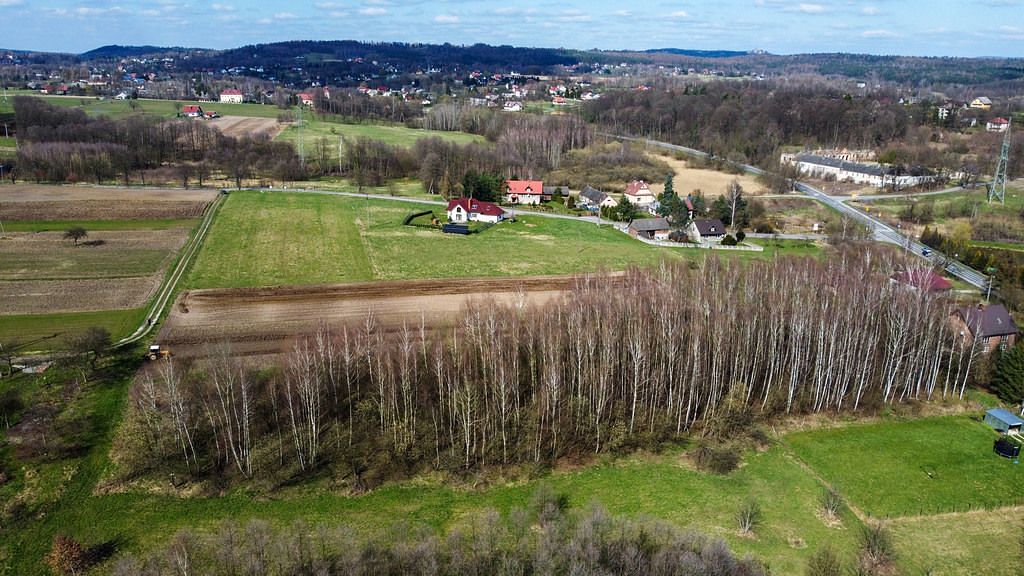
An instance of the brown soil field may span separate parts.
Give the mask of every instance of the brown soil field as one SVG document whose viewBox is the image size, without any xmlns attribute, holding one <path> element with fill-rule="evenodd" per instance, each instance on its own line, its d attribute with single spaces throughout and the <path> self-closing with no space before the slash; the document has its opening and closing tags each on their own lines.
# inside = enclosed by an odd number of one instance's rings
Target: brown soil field
<svg viewBox="0 0 1024 576">
<path fill-rule="evenodd" d="M 279 123 L 273 118 L 265 118 L 230 116 L 224 116 L 209 121 L 210 125 L 219 130 L 224 134 L 232 137 L 266 135 L 272 139 L 283 129 L 283 125 Z"/>
<path fill-rule="evenodd" d="M 217 190 L 148 189 L 144 188 L 113 188 L 73 186 L 27 185 L 0 186 L 0 220 L 21 221 L 54 220 L 117 220 L 199 218 L 206 205 L 216 197 Z"/>
<path fill-rule="evenodd" d="M 138 308 L 143 306 L 159 286 L 161 278 L 153 276 L 115 279 L 0 281 L 0 314 L 34 314 L 95 311 Z"/>
<path fill-rule="evenodd" d="M 674 189 L 677 194 L 684 195 L 689 194 L 696 190 L 700 190 L 707 199 L 712 200 L 725 193 L 728 186 L 734 179 L 739 181 L 745 192 L 751 196 L 764 194 L 768 192 L 764 187 L 755 177 L 748 174 L 741 174 L 737 175 L 713 170 L 693 167 L 691 163 L 686 160 L 680 160 L 670 156 L 655 155 L 655 157 L 668 163 L 674 172 Z M 664 188 L 664 180 L 657 182 L 651 183 L 651 189 L 656 195 L 662 193 Z"/>
<path fill-rule="evenodd" d="M 212 343 L 228 343 L 237 355 L 275 354 L 284 351 L 296 335 L 310 332 L 323 320 L 333 325 L 361 322 L 371 313 L 381 329 L 388 330 L 407 323 L 418 325 L 421 319 L 432 325 L 458 319 L 459 311 L 472 300 L 507 305 L 545 303 L 565 293 L 576 281 L 570 276 L 551 277 L 500 278 L 372 282 L 337 285 L 268 288 L 196 290 L 180 294 L 157 339 L 179 356 L 204 356 Z"/>
</svg>

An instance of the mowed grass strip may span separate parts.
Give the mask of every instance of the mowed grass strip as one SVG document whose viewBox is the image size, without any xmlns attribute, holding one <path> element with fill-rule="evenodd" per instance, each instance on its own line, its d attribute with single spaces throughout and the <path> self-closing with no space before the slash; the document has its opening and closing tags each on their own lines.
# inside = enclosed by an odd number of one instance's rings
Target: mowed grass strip
<svg viewBox="0 0 1024 576">
<path fill-rule="evenodd" d="M 84 227 L 88 232 L 103 231 L 142 230 L 163 230 L 177 228 L 186 228 L 191 229 L 198 221 L 194 219 L 173 219 L 107 220 L 80 220 L 66 221 L 52 220 L 30 221 L 9 221 L 3 223 L 3 227 L 6 232 L 41 232 L 64 231 L 76 226 Z"/>
<path fill-rule="evenodd" d="M 980 574 L 988 576 L 1020 576 L 1024 562 L 1024 552 L 1018 544 L 1024 534 L 1024 510 L 1018 507 L 976 511 L 944 515 L 895 519 L 888 524 L 893 535 L 900 565 L 904 574 L 931 574 L 937 576 L 974 576 Z"/>
<path fill-rule="evenodd" d="M 158 271 L 171 256 L 169 250 L 147 249 L 129 249 L 103 250 L 98 247 L 81 245 L 73 247 L 69 244 L 67 249 L 62 251 L 36 252 L 18 257 L 17 253 L 0 250 L 0 255 L 6 256 L 0 260 L 0 280 L 46 279 L 119 278 L 150 275 Z"/>
<path fill-rule="evenodd" d="M 48 314 L 10 315 L 0 315 L 0 340 L 6 341 L 15 340 L 25 343 L 32 342 L 37 343 L 25 346 L 24 351 L 48 350 L 63 347 L 63 341 L 66 336 L 82 332 L 91 327 L 99 327 L 108 329 L 114 341 L 129 334 L 139 326 L 145 316 L 146 309 L 128 309 L 93 312 L 83 312 Z"/>
<path fill-rule="evenodd" d="M 217 288 L 350 282 L 373 279 L 371 267 L 363 247 L 355 220 L 355 212 L 341 198 L 323 195 L 242 191 L 232 193 L 220 210 L 189 276 L 188 288 Z"/>
<path fill-rule="evenodd" d="M 800 457 L 855 505 L 874 517 L 894 517 L 962 511 L 972 508 L 989 508 L 1018 504 L 1024 502 L 1024 468 L 994 454 L 992 445 L 997 435 L 982 422 L 966 416 L 928 418 L 906 422 L 889 421 L 839 428 L 789 434 L 785 440 Z"/>
</svg>

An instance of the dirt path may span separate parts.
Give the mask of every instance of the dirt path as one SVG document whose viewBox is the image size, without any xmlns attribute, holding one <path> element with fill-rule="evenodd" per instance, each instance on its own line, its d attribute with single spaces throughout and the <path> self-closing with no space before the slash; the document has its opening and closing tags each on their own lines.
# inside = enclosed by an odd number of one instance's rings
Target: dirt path
<svg viewBox="0 0 1024 576">
<path fill-rule="evenodd" d="M 460 312 L 467 303 L 475 301 L 504 305 L 543 304 L 563 294 L 572 287 L 575 278 L 565 276 L 500 278 L 371 282 L 339 285 L 238 289 L 196 290 L 180 294 L 157 339 L 160 343 L 168 345 L 179 356 L 203 356 L 212 342 L 228 342 L 240 354 L 273 354 L 285 349 L 295 335 L 311 331 L 321 320 L 333 324 L 361 322 L 371 313 L 380 328 L 386 330 L 408 323 L 418 324 L 422 320 L 430 324 L 457 320 Z"/>
</svg>

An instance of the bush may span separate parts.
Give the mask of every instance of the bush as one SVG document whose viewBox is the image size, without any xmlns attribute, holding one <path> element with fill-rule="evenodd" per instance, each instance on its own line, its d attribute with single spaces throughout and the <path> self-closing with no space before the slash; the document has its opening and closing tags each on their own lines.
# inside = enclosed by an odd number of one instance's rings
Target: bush
<svg viewBox="0 0 1024 576">
<path fill-rule="evenodd" d="M 734 246 L 738 244 L 737 239 L 728 233 L 722 240 L 720 244 L 727 246 Z"/>
<path fill-rule="evenodd" d="M 808 576 L 841 576 L 843 573 L 841 562 L 836 552 L 830 547 L 826 545 L 815 552 L 809 559 L 806 574 Z"/>
<path fill-rule="evenodd" d="M 742 242 L 745 240 L 746 236 L 745 232 L 741 231 L 737 232 L 736 237 L 737 242 Z"/>
<path fill-rule="evenodd" d="M 704 470 L 710 471 L 717 474 L 727 474 L 737 468 L 740 460 L 739 454 L 734 450 L 727 446 L 717 446 L 705 445 L 698 448 L 696 455 L 697 466 Z"/>
<path fill-rule="evenodd" d="M 858 567 L 859 572 L 865 574 L 884 574 L 894 561 L 896 556 L 891 536 L 887 528 L 881 524 L 869 524 L 862 527 L 860 537 L 860 555 Z"/>
<path fill-rule="evenodd" d="M 821 503 L 822 509 L 825 515 L 831 518 L 837 518 L 839 511 L 843 505 L 843 498 L 838 492 L 828 487 L 822 494 L 821 499 Z"/>
<path fill-rule="evenodd" d="M 748 500 L 740 509 L 737 513 L 736 517 L 740 532 L 744 534 L 752 533 L 757 526 L 762 522 L 762 513 L 760 505 L 754 500 Z"/>
</svg>

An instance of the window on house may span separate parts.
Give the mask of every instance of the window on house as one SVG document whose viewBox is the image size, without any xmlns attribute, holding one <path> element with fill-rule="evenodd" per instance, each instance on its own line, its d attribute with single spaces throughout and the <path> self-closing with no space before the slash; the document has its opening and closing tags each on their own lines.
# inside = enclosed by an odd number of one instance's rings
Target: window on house
<svg viewBox="0 0 1024 576">
<path fill-rule="evenodd" d="M 1008 335 L 1002 335 L 1000 338 L 999 345 L 999 349 L 1001 352 L 1006 350 L 1008 343 Z"/>
</svg>

